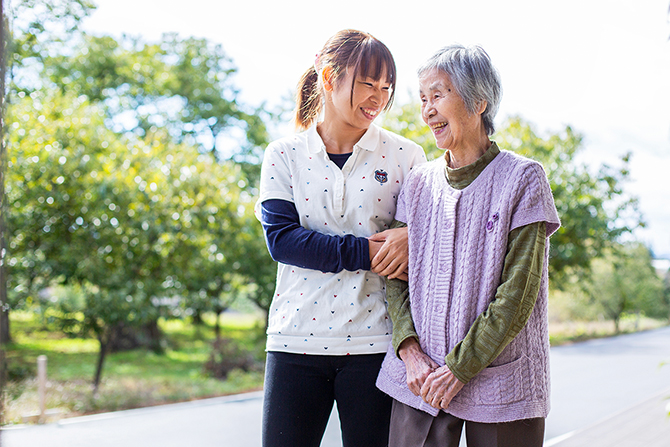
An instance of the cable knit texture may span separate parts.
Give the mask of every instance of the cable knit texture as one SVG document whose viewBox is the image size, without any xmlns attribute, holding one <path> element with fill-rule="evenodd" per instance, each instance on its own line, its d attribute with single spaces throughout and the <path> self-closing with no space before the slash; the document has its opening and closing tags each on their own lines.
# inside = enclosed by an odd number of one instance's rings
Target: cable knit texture
<svg viewBox="0 0 670 447">
<path fill-rule="evenodd" d="M 442 158 L 415 168 L 407 179 L 399 198 L 396 219 L 409 223 L 409 231 L 411 312 L 422 349 L 440 365 L 444 365 L 445 356 L 464 338 L 476 317 L 487 309 L 499 285 L 510 231 L 535 222 L 546 222 L 547 238 L 561 226 L 546 175 L 539 163 L 507 151 L 502 151 L 470 185 L 459 191 L 449 186 L 444 174 L 446 160 Z M 492 423 L 547 416 L 549 409 L 549 343 L 547 323 L 548 278 L 547 273 L 548 249 L 547 245 L 539 295 L 526 326 L 491 364 L 464 386 L 445 411 L 459 418 L 477 422 Z M 377 383 L 379 388 L 394 398 L 415 408 L 437 415 L 438 411 L 413 394 L 407 388 L 405 366 L 390 346 Z"/>
</svg>

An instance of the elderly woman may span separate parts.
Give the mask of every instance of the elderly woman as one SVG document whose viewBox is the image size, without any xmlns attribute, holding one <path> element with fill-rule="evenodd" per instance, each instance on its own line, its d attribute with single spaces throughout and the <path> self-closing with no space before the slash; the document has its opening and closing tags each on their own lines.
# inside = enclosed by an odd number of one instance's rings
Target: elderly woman
<svg viewBox="0 0 670 447">
<path fill-rule="evenodd" d="M 548 237 L 561 226 L 545 172 L 540 164 L 500 148 L 489 139 L 502 93 L 499 76 L 485 51 L 479 47 L 450 46 L 439 51 L 419 71 L 422 118 L 433 132 L 438 147 L 445 150 L 444 157 L 415 168 L 407 178 L 398 201 L 395 225 L 407 224 L 409 235 L 409 285 L 397 279 L 387 281 L 387 302 L 394 327 L 393 338 L 376 385 L 394 399 L 389 446 L 458 446 L 464 424 L 468 446 L 543 446 L 544 420 L 549 410 L 549 344 L 547 327 Z"/>
</svg>

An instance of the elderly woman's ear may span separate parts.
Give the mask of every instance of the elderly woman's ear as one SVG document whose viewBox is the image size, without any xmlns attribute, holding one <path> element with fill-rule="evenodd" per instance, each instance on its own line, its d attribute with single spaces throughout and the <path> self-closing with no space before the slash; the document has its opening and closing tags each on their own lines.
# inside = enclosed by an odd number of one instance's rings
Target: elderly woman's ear
<svg viewBox="0 0 670 447">
<path fill-rule="evenodd" d="M 488 104 L 489 103 L 485 100 L 483 100 L 478 104 L 477 115 L 481 115 L 486 111 Z"/>
</svg>

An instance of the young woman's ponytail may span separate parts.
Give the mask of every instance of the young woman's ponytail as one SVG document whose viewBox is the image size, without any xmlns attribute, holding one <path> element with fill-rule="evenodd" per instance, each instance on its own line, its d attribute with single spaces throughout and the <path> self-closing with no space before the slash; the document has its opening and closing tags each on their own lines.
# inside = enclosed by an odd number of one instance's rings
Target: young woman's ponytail
<svg viewBox="0 0 670 447">
<path fill-rule="evenodd" d="M 299 82 L 297 87 L 296 108 L 295 122 L 296 126 L 299 130 L 306 130 L 313 124 L 318 117 L 321 110 L 322 104 L 321 90 L 318 85 L 318 73 L 313 65 L 304 73 Z"/>
</svg>

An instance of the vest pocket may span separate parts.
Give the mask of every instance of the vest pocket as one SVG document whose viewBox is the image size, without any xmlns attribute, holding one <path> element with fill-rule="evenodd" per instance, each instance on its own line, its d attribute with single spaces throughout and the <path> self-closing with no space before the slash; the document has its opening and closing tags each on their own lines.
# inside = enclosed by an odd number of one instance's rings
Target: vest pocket
<svg viewBox="0 0 670 447">
<path fill-rule="evenodd" d="M 468 383 L 453 400 L 466 404 L 495 405 L 502 405 L 509 404 L 523 400 L 527 397 L 531 381 L 528 356 L 523 355 L 517 359 L 505 364 L 487 367 Z"/>
</svg>

